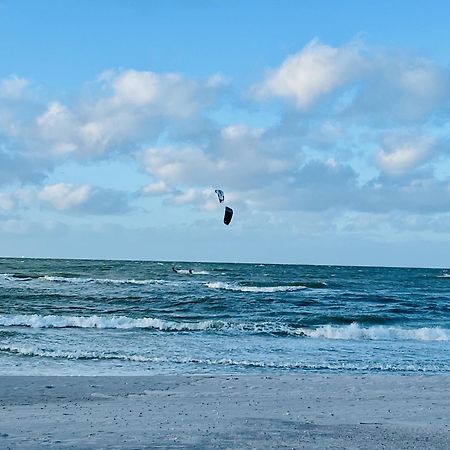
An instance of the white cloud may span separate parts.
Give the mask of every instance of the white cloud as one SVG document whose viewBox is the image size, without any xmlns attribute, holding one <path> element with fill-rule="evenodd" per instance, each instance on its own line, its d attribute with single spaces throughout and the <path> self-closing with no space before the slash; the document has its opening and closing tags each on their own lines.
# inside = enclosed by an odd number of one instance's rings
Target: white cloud
<svg viewBox="0 0 450 450">
<path fill-rule="evenodd" d="M 56 210 L 67 210 L 78 206 L 86 202 L 92 196 L 92 188 L 87 185 L 76 186 L 63 183 L 46 186 L 39 192 L 38 197 L 45 202 L 47 202 L 53 206 Z"/>
<path fill-rule="evenodd" d="M 230 84 L 230 80 L 226 77 L 219 73 L 213 74 L 215 75 L 210 76 L 206 82 L 206 86 L 210 88 L 218 88 L 227 86 Z"/>
<path fill-rule="evenodd" d="M 297 158 L 295 154 L 289 155 L 280 154 L 272 145 L 272 140 L 264 138 L 262 130 L 249 128 L 241 125 L 234 125 L 223 128 L 218 137 L 210 147 L 191 146 L 177 147 L 169 146 L 149 148 L 139 154 L 139 158 L 146 172 L 150 174 L 157 182 L 164 182 L 164 187 L 171 186 L 172 194 L 176 195 L 175 188 L 184 191 L 190 188 L 220 187 L 231 190 L 244 190 L 263 185 L 267 185 L 283 176 L 295 167 Z"/>
<path fill-rule="evenodd" d="M 117 75 L 110 81 L 113 94 L 110 98 L 106 98 L 100 105 L 106 108 L 121 108 L 125 107 L 138 108 L 147 108 L 146 112 L 158 115 L 165 115 L 177 117 L 185 117 L 194 113 L 201 106 L 200 87 L 194 81 L 186 79 L 179 74 L 173 73 L 159 74 L 152 72 L 145 71 L 127 70 Z"/>
<path fill-rule="evenodd" d="M 263 82 L 253 88 L 253 92 L 258 99 L 285 98 L 295 104 L 298 109 L 304 111 L 325 97 L 331 98 L 332 102 L 328 109 L 330 115 L 347 115 L 362 118 L 372 126 L 377 126 L 377 122 L 397 120 L 406 121 L 417 121 L 447 105 L 450 94 L 450 76 L 448 71 L 427 59 L 409 54 L 375 50 L 369 47 L 363 47 L 360 42 L 351 42 L 341 47 L 332 47 L 314 40 L 297 53 L 286 58 L 279 67 L 271 71 Z"/>
<path fill-rule="evenodd" d="M 224 139 L 233 140 L 238 140 L 248 138 L 257 138 L 261 136 L 263 132 L 263 130 L 259 128 L 253 128 L 253 129 L 241 124 L 236 124 L 224 127 L 221 131 L 221 135 Z"/>
<path fill-rule="evenodd" d="M 66 106 L 58 102 L 52 102 L 48 107 L 44 113 L 37 117 L 36 122 L 40 138 L 45 142 L 49 143 L 53 152 L 57 154 L 64 154 L 74 152 L 78 147 L 77 143 L 78 125 L 77 121 L 73 114 Z"/>
<path fill-rule="evenodd" d="M 18 100 L 22 99 L 30 82 L 27 79 L 13 75 L 11 77 L 1 80 L 0 81 L 0 97 L 11 100 Z"/>
<path fill-rule="evenodd" d="M 375 157 L 378 168 L 384 172 L 395 175 L 400 175 L 417 167 L 426 161 L 431 152 L 432 147 L 434 143 L 432 139 L 424 137 L 418 137 L 414 138 L 409 136 L 402 139 L 396 138 L 386 142 L 386 148 L 378 150 Z"/>
<path fill-rule="evenodd" d="M 94 100 L 84 101 L 74 113 L 78 120 L 75 132 L 79 136 L 78 147 L 81 151 L 93 152 L 100 154 L 119 145 L 123 145 L 149 136 L 154 138 L 165 129 L 166 124 L 173 120 L 186 120 L 207 104 L 209 94 L 205 94 L 209 89 L 177 74 L 159 74 L 151 72 L 129 70 L 116 74 L 111 73 L 102 78 L 102 91 L 106 93 Z"/>
<path fill-rule="evenodd" d="M 341 48 L 336 48 L 322 44 L 317 40 L 313 40 L 298 53 L 287 58 L 278 69 L 272 71 L 263 83 L 255 88 L 255 92 L 259 98 L 282 97 L 291 98 L 300 109 L 306 108 L 313 104 L 317 99 L 354 80 L 364 72 L 365 66 L 365 61 L 362 55 L 360 45 L 352 42 Z"/>
<path fill-rule="evenodd" d="M 173 203 L 179 205 L 184 205 L 188 204 L 197 203 L 199 200 L 200 193 L 197 189 L 193 188 L 189 188 L 184 192 L 174 195 L 172 199 Z"/>
<path fill-rule="evenodd" d="M 269 122 L 265 120 L 266 110 L 260 106 L 256 115 L 228 89 L 225 103 L 212 110 L 212 100 L 229 82 L 219 73 L 200 83 L 177 74 L 130 70 L 105 72 L 75 101 L 56 99 L 43 104 L 26 97 L 27 80 L 17 79 L 1 84 L 3 92 L 18 101 L 5 101 L 0 106 L 0 183 L 29 186 L 32 180 L 40 184 L 7 197 L 0 197 L 0 209 L 25 207 L 57 210 L 64 214 L 123 214 L 130 211 L 130 201 L 137 195 L 164 196 L 166 205 L 194 205 L 195 209 L 217 210 L 217 200 L 210 195 L 215 188 L 224 188 L 228 200 L 241 211 L 245 208 L 257 216 L 263 209 L 269 215 L 276 210 L 288 223 L 287 214 L 300 213 L 317 219 L 352 211 L 359 214 L 383 214 L 383 220 L 393 211 L 431 214 L 448 210 L 449 191 L 445 172 L 438 180 L 432 172 L 432 158 L 447 158 L 444 147 L 435 142 L 446 134 L 439 128 L 446 113 L 441 107 L 448 99 L 448 72 L 428 60 L 401 53 L 395 55 L 365 47 L 355 42 L 337 48 L 314 41 L 274 69 L 254 91 L 261 99 L 282 97 L 298 107 L 282 109 L 278 118 L 271 109 Z M 108 190 L 89 184 L 77 185 L 66 182 L 45 186 L 42 176 L 66 158 L 88 159 L 117 158 L 119 152 L 137 155 L 143 169 L 149 176 L 148 184 L 137 194 Z"/>
<path fill-rule="evenodd" d="M 180 149 L 176 149 L 169 147 L 153 147 L 148 149 L 141 154 L 141 159 L 145 169 L 148 173 L 161 180 L 171 185 L 179 183 L 188 183 L 195 182 L 202 184 L 207 182 L 205 177 L 208 177 L 208 172 L 212 171 L 216 172 L 216 167 L 201 150 L 197 148 L 187 147 Z"/>
<path fill-rule="evenodd" d="M 74 214 L 102 215 L 127 214 L 131 209 L 129 202 L 133 199 L 133 195 L 120 191 L 87 185 L 75 185 L 63 183 L 60 183 L 46 186 L 36 193 L 37 198 L 41 201 L 57 210 Z"/>
<path fill-rule="evenodd" d="M 142 188 L 142 192 L 147 195 L 162 195 L 171 192 L 171 190 L 166 183 L 166 182 L 161 180 L 157 182 L 153 183 L 147 185 Z"/>
<path fill-rule="evenodd" d="M 101 155 L 109 151 L 138 146 L 141 140 L 156 139 L 169 128 L 190 120 L 199 112 L 210 105 L 225 82 L 220 75 L 216 75 L 201 84 L 176 73 L 158 73 L 147 71 L 126 70 L 119 72 L 110 71 L 101 75 L 95 84 L 91 86 L 90 95 L 86 94 L 72 104 L 54 99 L 43 106 L 38 100 L 25 99 L 22 94 L 28 82 L 24 79 L 16 77 L 0 81 L 0 96 L 17 99 L 17 102 L 0 105 L 0 132 L 19 145 L 22 151 L 57 159 L 69 155 L 76 157 L 86 157 L 90 155 Z"/>
</svg>

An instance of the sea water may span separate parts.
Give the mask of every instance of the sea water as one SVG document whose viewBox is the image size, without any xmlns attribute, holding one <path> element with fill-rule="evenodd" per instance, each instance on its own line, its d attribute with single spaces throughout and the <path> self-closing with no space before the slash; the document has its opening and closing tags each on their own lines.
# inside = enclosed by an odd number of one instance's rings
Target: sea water
<svg viewBox="0 0 450 450">
<path fill-rule="evenodd" d="M 441 269 L 211 263 L 180 263 L 176 274 L 172 269 L 173 262 L 27 259 L 0 258 L 0 375 L 95 375 L 258 372 L 327 372 L 450 373 L 450 274 Z"/>
</svg>

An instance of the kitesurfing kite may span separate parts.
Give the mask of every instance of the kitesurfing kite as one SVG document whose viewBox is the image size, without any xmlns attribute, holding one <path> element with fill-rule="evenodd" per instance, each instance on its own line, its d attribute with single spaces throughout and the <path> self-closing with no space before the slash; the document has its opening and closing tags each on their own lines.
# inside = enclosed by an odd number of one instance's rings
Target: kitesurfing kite
<svg viewBox="0 0 450 450">
<path fill-rule="evenodd" d="M 224 194 L 222 190 L 218 189 L 216 189 L 215 192 L 217 194 L 219 202 L 221 203 L 224 202 Z"/>
<path fill-rule="evenodd" d="M 233 211 L 230 207 L 226 206 L 225 205 L 224 222 L 225 225 L 229 225 L 233 216 Z M 216 188 L 215 193 L 216 193 L 218 197 L 219 203 L 223 203 L 224 201 L 224 194 L 222 190 Z"/>
<path fill-rule="evenodd" d="M 227 226 L 228 225 L 230 224 L 233 214 L 233 210 L 227 206 L 225 207 L 224 222 Z"/>
</svg>

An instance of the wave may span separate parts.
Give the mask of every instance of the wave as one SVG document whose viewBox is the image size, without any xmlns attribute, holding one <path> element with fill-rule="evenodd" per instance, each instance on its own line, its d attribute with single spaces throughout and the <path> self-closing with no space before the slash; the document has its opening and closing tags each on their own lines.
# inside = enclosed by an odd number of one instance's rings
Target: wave
<svg viewBox="0 0 450 450">
<path fill-rule="evenodd" d="M 267 322 L 247 323 L 229 322 L 218 320 L 207 320 L 195 322 L 179 322 L 149 317 L 139 318 L 132 318 L 125 316 L 87 316 L 27 315 L 0 315 L 0 326 L 5 327 L 58 328 L 87 328 L 128 330 L 133 329 L 146 329 L 163 331 L 184 332 L 194 331 L 231 332 L 261 334 L 265 334 L 277 336 L 287 336 L 317 339 L 342 340 L 408 340 L 431 341 L 450 341 L 450 329 L 435 327 L 412 328 L 389 326 L 374 326 L 364 327 L 356 323 L 341 326 L 335 325 L 322 325 L 315 328 L 299 327 L 281 323 Z"/>
<path fill-rule="evenodd" d="M 312 330 L 303 329 L 302 332 L 306 337 L 318 338 L 348 340 L 409 340 L 432 341 L 450 341 L 450 329 L 446 329 L 438 327 L 406 328 L 405 327 L 381 326 L 363 327 L 356 323 L 349 324 L 351 325 L 342 326 L 324 325 Z"/>
<path fill-rule="evenodd" d="M 232 284 L 224 282 L 210 282 L 205 284 L 206 287 L 213 289 L 218 289 L 234 291 L 245 292 L 263 293 L 284 292 L 295 291 L 299 290 L 306 289 L 306 286 L 302 285 L 296 285 L 274 286 L 245 286 Z"/>
<path fill-rule="evenodd" d="M 88 278 L 67 277 L 51 276 L 45 276 L 38 278 L 46 281 L 64 283 L 87 283 L 110 284 L 123 284 L 140 285 L 157 284 L 161 284 L 167 281 L 158 279 L 147 280 L 125 279 L 110 279 Z"/>
<path fill-rule="evenodd" d="M 324 362 L 320 364 L 314 364 L 296 361 L 284 362 L 253 360 L 225 358 L 220 358 L 170 357 L 149 356 L 136 354 L 122 354 L 115 352 L 102 352 L 51 350 L 47 350 L 30 345 L 0 345 L 0 352 L 12 355 L 26 357 L 34 357 L 71 360 L 92 360 L 97 361 L 102 360 L 106 361 L 111 360 L 153 364 L 184 364 L 210 366 L 226 366 L 246 368 L 262 368 L 288 370 L 309 370 L 318 371 L 322 370 L 345 371 L 378 371 L 401 372 L 448 372 L 450 368 L 445 365 L 419 365 L 407 363 L 401 364 L 360 363 L 332 362 Z"/>
<path fill-rule="evenodd" d="M 437 276 L 437 278 L 450 278 L 450 274 L 448 273 L 442 273 L 442 274 Z"/>
<path fill-rule="evenodd" d="M 39 278 L 39 275 L 29 274 L 9 273 L 1 273 L 0 275 L 0 279 L 1 279 L 9 281 L 28 281 Z"/>
<path fill-rule="evenodd" d="M 159 279 L 138 280 L 136 279 L 111 279 L 76 277 L 45 275 L 34 275 L 1 273 L 0 278 L 10 281 L 29 281 L 33 280 L 57 283 L 62 283 L 85 284 L 89 283 L 122 285 L 126 284 L 135 285 L 144 285 L 168 283 L 168 281 Z"/>
<path fill-rule="evenodd" d="M 337 340 L 371 340 L 375 341 L 396 340 L 437 341 L 450 341 L 450 329 L 446 329 L 438 327 L 432 327 L 412 328 L 388 326 L 376 326 L 364 327 L 356 323 L 341 326 L 331 325 L 323 325 L 315 328 L 299 327 L 295 327 L 290 325 L 269 323 L 242 324 L 237 324 L 227 323 L 222 326 L 221 330 L 230 329 L 246 332 L 261 333 L 283 336 L 304 337 L 302 338 Z"/>
<path fill-rule="evenodd" d="M 67 316 L 47 315 L 43 316 L 39 315 L 0 315 L 0 326 L 10 327 L 11 326 L 22 326 L 34 328 L 87 328 L 110 329 L 154 329 L 162 331 L 193 331 L 206 330 L 215 326 L 214 322 L 209 320 L 197 322 L 180 322 L 170 321 L 154 318 L 142 318 L 136 319 L 124 316 L 101 317 L 96 315 L 90 316 Z"/>
<path fill-rule="evenodd" d="M 13 280 L 21 280 L 26 281 L 39 278 L 39 275 L 37 274 L 31 273 L 33 274 L 17 273 L 13 273 L 11 274 L 7 273 L 5 274 L 1 274 L 4 275 L 6 279 Z"/>
</svg>

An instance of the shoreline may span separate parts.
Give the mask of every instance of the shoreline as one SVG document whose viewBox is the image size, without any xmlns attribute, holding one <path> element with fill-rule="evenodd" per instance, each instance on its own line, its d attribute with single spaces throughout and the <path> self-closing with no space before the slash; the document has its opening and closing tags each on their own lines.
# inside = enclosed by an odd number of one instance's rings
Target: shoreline
<svg viewBox="0 0 450 450">
<path fill-rule="evenodd" d="M 126 376 L 0 376 L 0 447 L 9 449 L 56 448 L 86 449 L 91 448 L 302 448 L 308 449 L 327 448 L 422 448 L 443 449 L 450 448 L 450 375 L 436 374 L 411 375 L 399 374 L 263 374 L 229 374 Z"/>
</svg>

